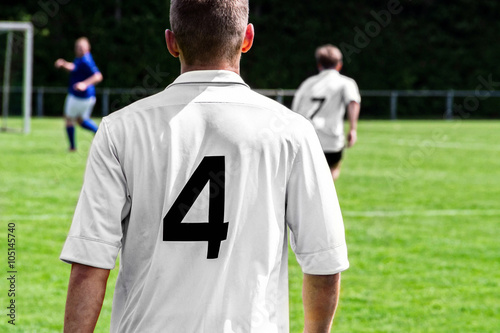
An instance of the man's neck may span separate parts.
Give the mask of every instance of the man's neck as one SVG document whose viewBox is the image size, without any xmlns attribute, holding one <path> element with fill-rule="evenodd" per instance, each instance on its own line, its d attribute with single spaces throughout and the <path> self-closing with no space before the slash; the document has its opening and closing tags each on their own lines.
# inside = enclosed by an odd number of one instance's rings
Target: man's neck
<svg viewBox="0 0 500 333">
<path fill-rule="evenodd" d="M 334 70 L 338 71 L 335 67 L 331 67 L 325 68 L 321 67 L 319 70 L 321 73 L 321 71 L 330 70 Z"/>
<path fill-rule="evenodd" d="M 202 65 L 204 66 L 198 65 L 181 65 L 181 74 L 192 71 L 209 70 L 224 70 L 231 71 L 239 75 L 240 71 L 239 66 L 233 67 L 235 66 L 231 66 L 211 65 Z"/>
<path fill-rule="evenodd" d="M 224 70 L 231 71 L 239 75 L 240 73 L 240 57 L 231 62 L 227 61 L 223 61 L 216 63 L 212 63 L 206 64 L 204 63 L 186 64 L 181 55 L 180 60 L 181 67 L 181 74 L 191 71 L 208 70 Z"/>
</svg>

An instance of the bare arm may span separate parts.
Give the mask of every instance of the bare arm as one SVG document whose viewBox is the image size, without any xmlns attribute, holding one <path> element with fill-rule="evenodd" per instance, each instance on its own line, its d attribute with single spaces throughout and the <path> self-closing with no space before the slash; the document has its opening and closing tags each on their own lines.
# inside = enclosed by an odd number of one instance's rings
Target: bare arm
<svg viewBox="0 0 500 333">
<path fill-rule="evenodd" d="M 74 85 L 74 89 L 80 91 L 84 91 L 89 87 L 87 86 L 94 85 L 99 83 L 103 80 L 103 76 L 100 72 L 96 72 L 96 73 L 84 80 L 76 83 Z"/>
<path fill-rule="evenodd" d="M 110 271 L 106 269 L 102 269 L 75 263 L 72 266 L 68 290 L 65 313 L 64 328 L 64 333 L 78 333 L 93 332 L 99 316 L 104 298 L 106 286 Z"/>
<path fill-rule="evenodd" d="M 356 143 L 357 139 L 357 124 L 359 116 L 360 110 L 360 104 L 356 102 L 352 101 L 348 104 L 347 111 L 350 128 L 349 133 L 347 138 L 348 140 L 348 147 L 352 146 Z"/>
<path fill-rule="evenodd" d="M 304 333 L 326 333 L 330 332 L 333 319 L 339 298 L 340 284 L 340 273 L 332 275 L 314 275 L 304 274 L 303 285 L 303 299 L 305 320 L 304 329 Z"/>
<path fill-rule="evenodd" d="M 56 60 L 55 64 L 54 64 L 57 69 L 61 68 L 69 72 L 71 72 L 75 67 L 74 63 L 66 61 L 66 60 L 60 58 Z"/>
</svg>

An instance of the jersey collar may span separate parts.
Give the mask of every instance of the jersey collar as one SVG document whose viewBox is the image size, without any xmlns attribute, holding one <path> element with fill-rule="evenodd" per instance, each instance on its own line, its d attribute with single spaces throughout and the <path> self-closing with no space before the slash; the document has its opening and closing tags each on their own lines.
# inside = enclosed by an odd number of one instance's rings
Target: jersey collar
<svg viewBox="0 0 500 333">
<path fill-rule="evenodd" d="M 329 69 L 324 69 L 319 73 L 325 73 L 326 76 L 326 73 L 333 74 L 331 73 L 336 74 L 340 74 L 336 69 L 332 68 L 327 68 Z"/>
<path fill-rule="evenodd" d="M 188 84 L 201 85 L 220 85 L 237 84 L 242 85 L 248 88 L 249 87 L 243 80 L 239 75 L 233 72 L 225 70 L 201 70 L 197 71 L 190 71 L 182 74 L 171 84 L 166 88 L 176 85 L 184 85 Z"/>
</svg>

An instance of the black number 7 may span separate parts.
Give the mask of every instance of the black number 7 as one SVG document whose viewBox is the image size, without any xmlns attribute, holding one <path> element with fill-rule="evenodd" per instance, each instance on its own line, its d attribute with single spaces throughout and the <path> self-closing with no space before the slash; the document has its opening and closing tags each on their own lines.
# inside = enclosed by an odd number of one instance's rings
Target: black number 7
<svg viewBox="0 0 500 333">
<path fill-rule="evenodd" d="M 228 228 L 228 223 L 224 221 L 225 174 L 225 160 L 224 156 L 206 156 L 202 161 L 184 187 L 163 220 L 163 241 L 208 241 L 207 259 L 214 259 L 218 258 L 221 242 L 227 238 Z M 182 223 L 185 216 L 207 183 L 209 183 L 209 206 L 208 223 Z"/>
<path fill-rule="evenodd" d="M 314 102 L 320 102 L 316 110 L 310 115 L 310 119 L 312 120 L 315 115 L 320 111 L 326 99 L 327 98 L 314 98 L 314 97 L 310 99 Z"/>
</svg>

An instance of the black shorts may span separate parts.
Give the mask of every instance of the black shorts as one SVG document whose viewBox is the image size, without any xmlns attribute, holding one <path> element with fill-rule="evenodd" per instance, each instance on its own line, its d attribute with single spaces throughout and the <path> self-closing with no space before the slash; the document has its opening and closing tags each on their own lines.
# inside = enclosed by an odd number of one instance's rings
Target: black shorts
<svg viewBox="0 0 500 333">
<path fill-rule="evenodd" d="M 330 168 L 336 165 L 342 158 L 342 156 L 343 150 L 342 150 L 338 152 L 326 152 L 324 153 L 328 164 L 330 167 Z"/>
</svg>

